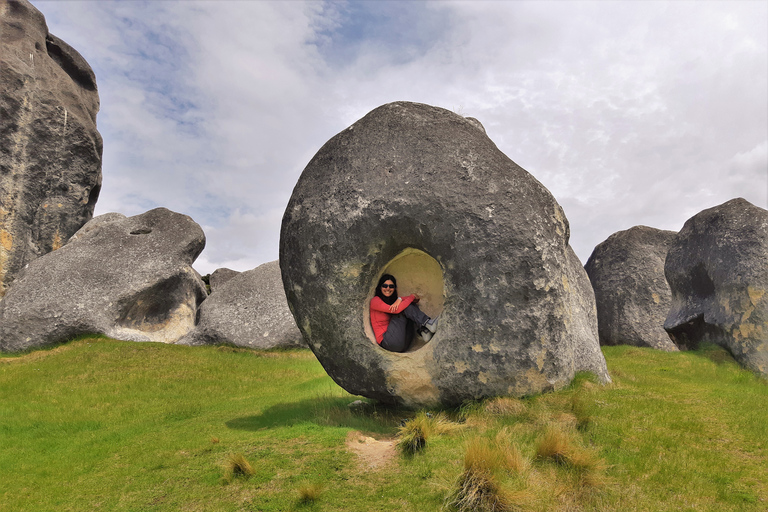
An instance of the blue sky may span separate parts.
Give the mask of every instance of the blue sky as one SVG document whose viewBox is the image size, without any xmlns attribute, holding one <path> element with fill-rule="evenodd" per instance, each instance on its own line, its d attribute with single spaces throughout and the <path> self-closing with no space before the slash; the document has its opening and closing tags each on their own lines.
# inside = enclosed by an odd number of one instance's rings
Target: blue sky
<svg viewBox="0 0 768 512">
<path fill-rule="evenodd" d="M 31 0 L 46 17 L 50 32 L 64 39 L 84 56 L 96 73 L 101 103 L 97 124 L 104 139 L 103 186 L 96 214 L 117 211 L 131 216 L 160 205 L 190 215 L 206 231 L 207 247 L 194 266 L 204 275 L 222 266 L 243 271 L 277 258 L 281 214 L 301 171 L 324 142 L 377 106 L 395 100 L 421 101 L 479 119 L 498 148 L 542 182 L 562 205 L 571 224 L 571 244 L 584 263 L 595 246 L 613 233 L 640 224 L 677 231 L 693 214 L 738 196 L 768 208 L 768 2 L 607 1 L 421 2 L 119 1 Z"/>
</svg>

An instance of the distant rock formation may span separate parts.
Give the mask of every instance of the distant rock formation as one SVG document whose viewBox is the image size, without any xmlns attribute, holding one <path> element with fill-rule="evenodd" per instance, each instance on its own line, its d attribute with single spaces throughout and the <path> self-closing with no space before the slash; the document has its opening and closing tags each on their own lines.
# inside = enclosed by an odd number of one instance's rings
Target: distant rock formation
<svg viewBox="0 0 768 512">
<path fill-rule="evenodd" d="M 218 268 L 210 275 L 209 280 L 211 292 L 212 292 L 219 287 L 234 277 L 241 273 L 227 268 Z"/>
<path fill-rule="evenodd" d="M 163 208 L 158 208 L 130 218 L 114 213 L 99 216 L 90 221 L 63 247 L 34 260 L 18 277 L 0 304 L 0 351 L 19 351 L 63 342 L 82 334 L 97 333 L 124 340 L 174 342 L 193 329 L 197 308 L 206 296 L 203 282 L 191 265 L 205 246 L 205 237 L 199 226 L 188 217 Z"/>
<path fill-rule="evenodd" d="M 410 406 L 455 405 L 467 400 L 500 395 L 525 395 L 564 387 L 580 369 L 591 371 L 603 381 L 610 380 L 594 328 L 594 297 L 580 262 L 575 265 L 568 245 L 569 225 L 560 206 L 541 184 L 497 149 L 478 123 L 437 107 L 400 101 L 379 107 L 328 141 L 307 165 L 295 188 L 282 220 L 280 262 L 286 295 L 301 332 L 329 375 L 349 392 L 386 402 Z M 386 271 L 397 277 L 399 294 L 420 293 L 422 310 L 432 317 L 441 313 L 438 332 L 430 342 L 403 354 L 388 352 L 377 345 L 370 329 L 368 306 L 379 276 Z"/>
<path fill-rule="evenodd" d="M 704 341 L 715 343 L 729 350 L 740 364 L 768 378 L 768 258 L 768 211 L 758 207 L 741 198 L 737 198 L 699 213 L 687 221 L 670 248 L 666 259 L 665 274 L 672 292 L 672 304 L 664 326 L 679 346 L 694 348 Z"/>
<path fill-rule="evenodd" d="M 630 345 L 670 351 L 679 350 L 663 327 L 671 302 L 671 292 L 664 275 L 664 264 L 668 249 L 677 233 L 644 226 L 636 226 L 626 230 L 615 233 L 595 248 L 585 267 L 595 292 L 600 345 Z"/>
<path fill-rule="evenodd" d="M 58 38 L 48 33 L 44 16 L 26 0 L 0 0 L 0 284 L 0 297 L 19 272 L 30 261 L 60 247 L 92 217 L 101 186 L 102 139 L 96 128 L 96 116 L 99 109 L 99 100 L 93 71 L 79 53 Z"/>
<path fill-rule="evenodd" d="M 196 329 L 179 342 L 183 344 L 196 345 L 226 343 L 238 346 L 259 349 L 306 346 L 288 307 L 282 283 L 278 261 L 273 261 L 259 266 L 251 270 L 233 275 L 226 282 L 214 285 L 212 280 L 212 293 L 203 303 L 199 310 L 199 320 Z"/>
</svg>

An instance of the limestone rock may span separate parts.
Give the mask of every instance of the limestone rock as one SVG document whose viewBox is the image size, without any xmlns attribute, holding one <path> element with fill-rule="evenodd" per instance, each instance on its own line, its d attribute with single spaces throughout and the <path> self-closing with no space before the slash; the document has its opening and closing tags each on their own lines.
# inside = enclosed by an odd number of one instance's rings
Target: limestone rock
<svg viewBox="0 0 768 512">
<path fill-rule="evenodd" d="M 664 264 L 668 249 L 677 233 L 644 226 L 636 226 L 626 230 L 615 233 L 595 248 L 585 267 L 594 288 L 597 305 L 599 337 L 601 345 L 629 345 L 654 348 L 667 351 L 679 350 L 663 327 L 671 302 L 671 293 L 664 274 Z"/>
<path fill-rule="evenodd" d="M 183 339 L 180 343 L 193 345 L 223 343 L 228 343 L 239 346 L 258 349 L 266 349 L 278 347 L 287 347 L 306 346 L 289 309 L 285 296 L 278 261 L 273 261 L 246 272 L 238 273 L 222 284 L 218 284 L 199 309 L 199 320 L 196 329 Z"/>
<path fill-rule="evenodd" d="M 63 247 L 34 260 L 18 277 L 0 304 L 0 351 L 18 351 L 63 342 L 82 334 L 97 333 L 124 340 L 174 342 L 193 329 L 198 304 L 206 297 L 204 284 L 191 265 L 204 248 L 205 238 L 199 226 L 188 217 L 163 208 L 158 208 L 130 218 L 114 213 L 96 217 L 87 224 Z"/>
<path fill-rule="evenodd" d="M 569 292 L 571 312 L 571 324 L 568 329 L 574 339 L 574 357 L 579 368 L 589 371 L 607 379 L 603 373 L 604 369 L 600 364 L 604 359 L 598 343 L 594 343 L 598 338 L 598 325 L 595 295 L 587 274 L 578 257 L 569 245 L 566 254 L 568 263 L 565 268 L 565 276 L 568 284 L 565 290 Z"/>
<path fill-rule="evenodd" d="M 99 99 L 93 71 L 76 50 L 48 32 L 44 16 L 26 0 L 0 0 L 0 297 L 26 264 L 38 257 L 60 247 L 92 217 L 101 186 L 102 139 L 96 128 L 96 116 L 99 109 Z"/>
<path fill-rule="evenodd" d="M 672 304 L 664 326 L 679 346 L 694 348 L 704 341 L 712 342 L 728 349 L 739 363 L 757 373 L 768 377 L 768 263 L 768 211 L 758 207 L 741 198 L 737 198 L 699 213 L 686 222 L 668 253 L 665 265 L 665 274 L 672 293 Z"/>
<path fill-rule="evenodd" d="M 213 291 L 217 288 L 225 283 L 240 273 L 236 271 L 226 268 L 218 268 L 210 275 L 209 280 L 211 291 Z"/>
<path fill-rule="evenodd" d="M 295 188 L 283 218 L 280 246 L 280 264 L 288 302 L 306 341 L 330 376 L 349 392 L 386 402 L 411 406 L 456 405 L 465 400 L 501 395 L 526 395 L 567 386 L 579 369 L 595 372 L 603 382 L 610 379 L 594 332 L 589 336 L 589 297 L 574 297 L 574 288 L 583 285 L 586 275 L 574 269 L 568 246 L 569 225 L 560 206 L 541 184 L 502 153 L 475 123 L 447 110 L 416 103 L 398 102 L 381 106 L 328 141 L 307 165 Z M 403 354 L 388 352 L 374 342 L 367 309 L 379 276 L 386 271 L 396 276 L 400 295 L 420 293 L 422 310 L 432 317 L 441 313 L 439 330 L 430 343 Z M 580 285 L 569 283 L 573 276 L 581 275 Z"/>
</svg>

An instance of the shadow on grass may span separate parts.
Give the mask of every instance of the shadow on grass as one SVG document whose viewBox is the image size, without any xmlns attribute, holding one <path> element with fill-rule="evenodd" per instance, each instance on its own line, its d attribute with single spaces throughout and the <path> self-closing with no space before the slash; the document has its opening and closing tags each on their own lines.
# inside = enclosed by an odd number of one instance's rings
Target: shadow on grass
<svg viewBox="0 0 768 512">
<path fill-rule="evenodd" d="M 312 423 L 322 426 L 333 426 L 350 428 L 366 432 L 386 434 L 394 432 L 401 419 L 414 413 L 371 403 L 361 410 L 353 410 L 348 406 L 352 400 L 348 398 L 318 398 L 294 402 L 276 404 L 264 410 L 261 414 L 237 418 L 230 420 L 225 423 L 228 428 L 238 430 L 255 431 L 304 423 Z"/>
</svg>

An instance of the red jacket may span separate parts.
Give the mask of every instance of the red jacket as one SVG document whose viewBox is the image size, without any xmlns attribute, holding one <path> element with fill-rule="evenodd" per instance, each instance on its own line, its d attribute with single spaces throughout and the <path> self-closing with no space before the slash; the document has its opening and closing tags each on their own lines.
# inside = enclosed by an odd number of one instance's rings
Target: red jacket
<svg viewBox="0 0 768 512">
<path fill-rule="evenodd" d="M 370 318 L 371 324 L 377 343 L 381 344 L 383 337 L 387 330 L 391 315 L 400 313 L 411 304 L 414 299 L 414 294 L 403 298 L 395 313 L 390 313 L 389 309 L 391 305 L 387 305 L 379 296 L 374 296 L 370 303 Z"/>
</svg>

